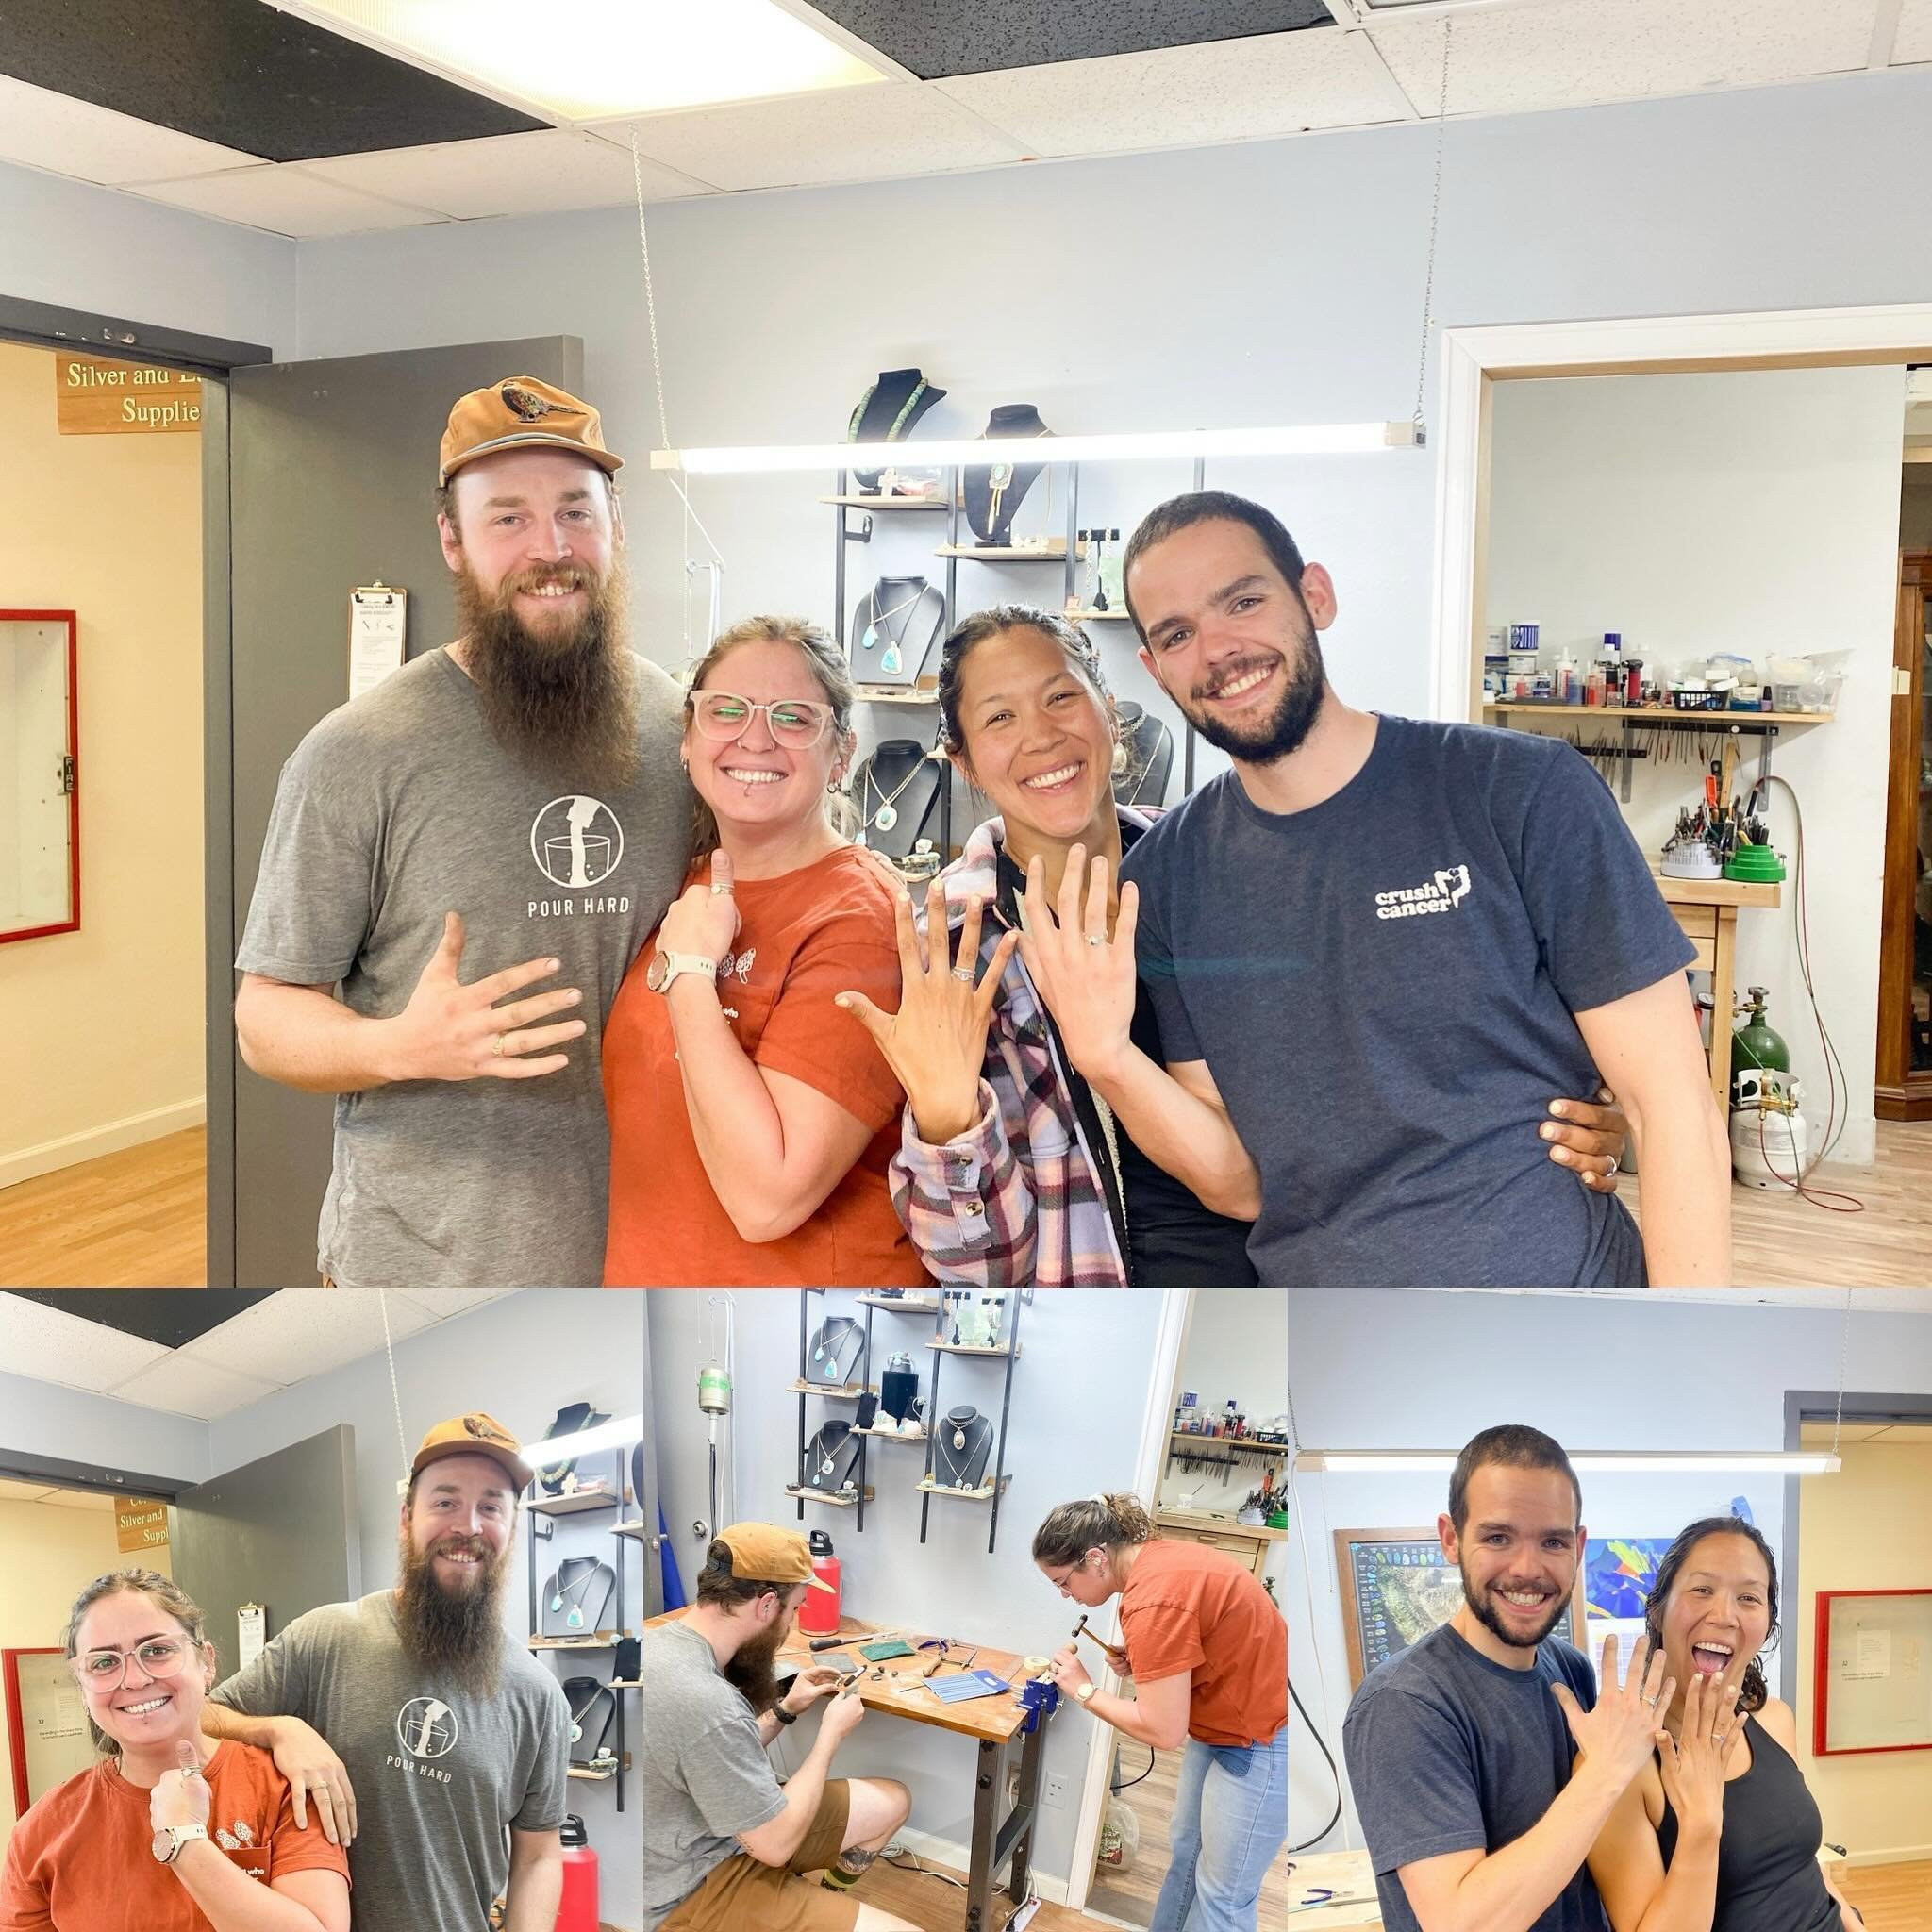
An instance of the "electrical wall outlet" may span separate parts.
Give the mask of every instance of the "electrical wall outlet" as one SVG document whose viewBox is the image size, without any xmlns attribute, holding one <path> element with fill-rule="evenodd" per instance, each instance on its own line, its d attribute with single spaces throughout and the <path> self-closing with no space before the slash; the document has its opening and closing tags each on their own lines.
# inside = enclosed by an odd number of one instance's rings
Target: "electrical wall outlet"
<svg viewBox="0 0 1932 1932">
<path fill-rule="evenodd" d="M 1042 1780 L 1042 1802 L 1046 1807 L 1060 1808 L 1064 1807 L 1068 1796 L 1069 1781 L 1065 1774 L 1048 1774 Z"/>
</svg>

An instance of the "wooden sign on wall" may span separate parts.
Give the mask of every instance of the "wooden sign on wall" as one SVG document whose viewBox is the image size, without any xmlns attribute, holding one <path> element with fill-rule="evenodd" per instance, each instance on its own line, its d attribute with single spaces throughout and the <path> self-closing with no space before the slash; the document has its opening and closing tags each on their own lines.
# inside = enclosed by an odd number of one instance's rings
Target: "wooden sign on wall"
<svg viewBox="0 0 1932 1932">
<path fill-rule="evenodd" d="M 199 433 L 202 413 L 201 376 L 182 371 L 61 353 L 55 356 L 58 429 L 63 435 L 91 434 Z"/>
<path fill-rule="evenodd" d="M 114 1499 L 118 1549 L 123 1553 L 141 1552 L 169 1543 L 168 1505 L 162 1501 L 117 1495 Z"/>
</svg>

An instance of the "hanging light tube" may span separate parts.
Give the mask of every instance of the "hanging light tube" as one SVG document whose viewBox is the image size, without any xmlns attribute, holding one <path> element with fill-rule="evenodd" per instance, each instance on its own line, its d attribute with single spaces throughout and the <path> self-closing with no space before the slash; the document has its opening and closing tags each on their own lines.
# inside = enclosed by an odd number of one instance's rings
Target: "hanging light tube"
<svg viewBox="0 0 1932 1932">
<path fill-rule="evenodd" d="M 525 1445 L 522 1451 L 522 1458 L 533 1468 L 556 1461 L 575 1459 L 586 1454 L 622 1445 L 639 1440 L 641 1434 L 642 1415 L 639 1414 L 610 1421 L 584 1430 Z"/>
<path fill-rule="evenodd" d="M 1568 1455 L 1576 1472 L 1641 1474 L 1725 1472 L 1807 1475 L 1839 1474 L 1842 1467 L 1839 1456 L 1817 1452 L 1703 1451 L 1582 1452 Z M 1293 1466 L 1296 1473 L 1387 1474 L 1391 1473 L 1449 1473 L 1455 1468 L 1457 1452 L 1408 1451 L 1369 1451 L 1348 1452 L 1304 1451 L 1295 1457 Z"/>
<path fill-rule="evenodd" d="M 1381 421 L 1306 425 L 1058 436 L 1025 439 L 968 439 L 652 450 L 650 467 L 693 475 L 770 474 L 887 466 L 989 465 L 999 461 L 1079 462 L 1174 458 L 1341 454 L 1419 447 L 1424 439 L 1414 421 Z"/>
</svg>

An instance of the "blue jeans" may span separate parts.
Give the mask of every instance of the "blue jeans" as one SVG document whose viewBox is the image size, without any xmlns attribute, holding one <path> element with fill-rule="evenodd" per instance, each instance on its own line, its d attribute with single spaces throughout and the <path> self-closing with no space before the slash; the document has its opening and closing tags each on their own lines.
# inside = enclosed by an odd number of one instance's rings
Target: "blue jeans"
<svg viewBox="0 0 1932 1932">
<path fill-rule="evenodd" d="M 1258 1894 L 1263 1876 L 1287 1838 L 1287 1725 L 1269 1743 L 1241 1747 L 1211 1747 L 1189 1738 L 1182 1759 L 1170 1836 L 1172 1861 L 1153 1916 L 1152 1932 L 1256 1932 Z"/>
</svg>

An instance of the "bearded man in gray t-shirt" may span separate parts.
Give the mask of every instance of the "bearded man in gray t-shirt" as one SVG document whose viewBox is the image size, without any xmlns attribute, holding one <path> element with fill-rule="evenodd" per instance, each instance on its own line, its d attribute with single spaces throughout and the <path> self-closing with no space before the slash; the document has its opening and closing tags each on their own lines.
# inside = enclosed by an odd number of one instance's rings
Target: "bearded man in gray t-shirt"
<svg viewBox="0 0 1932 1932">
<path fill-rule="evenodd" d="M 513 377 L 458 400 L 441 446 L 439 528 L 464 632 L 316 724 L 284 766 L 240 951 L 236 1024 L 242 1058 L 260 1075 L 336 1097 L 333 1170 L 321 1215 L 317 1259 L 323 1275 L 344 1287 L 588 1285 L 603 1279 L 608 1142 L 599 1068 L 601 1029 L 627 967 L 684 879 L 691 829 L 691 792 L 678 765 L 682 703 L 669 675 L 626 647 L 622 519 L 596 410 L 536 378 Z"/>
<path fill-rule="evenodd" d="M 348 1846 L 356 1932 L 553 1932 L 563 1889 L 560 1829 L 566 1807 L 570 1713 L 558 1682 L 508 1635 L 500 1614 L 520 1494 L 532 1474 L 514 1438 L 493 1417 L 476 1411 L 436 1425 L 419 1448 L 400 1522 L 400 1580 L 394 1589 L 308 1612 L 281 1631 L 248 1667 L 215 1689 L 206 1708 L 206 1730 L 270 1750 L 290 1785 L 298 1825 L 312 1804 L 328 1840 Z"/>
</svg>

